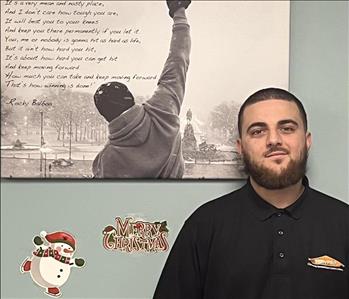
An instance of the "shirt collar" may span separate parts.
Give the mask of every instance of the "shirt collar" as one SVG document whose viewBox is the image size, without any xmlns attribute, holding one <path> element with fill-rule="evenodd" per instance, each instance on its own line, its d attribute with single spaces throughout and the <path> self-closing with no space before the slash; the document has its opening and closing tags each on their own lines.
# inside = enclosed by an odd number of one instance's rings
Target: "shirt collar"
<svg viewBox="0 0 349 299">
<path fill-rule="evenodd" d="M 247 183 L 244 188 L 247 193 L 247 201 L 248 207 L 257 218 L 262 221 L 269 219 L 272 215 L 280 213 L 284 213 L 288 215 L 292 218 L 297 220 L 301 218 L 302 214 L 303 207 L 303 203 L 308 194 L 309 184 L 307 177 L 304 177 L 302 181 L 303 186 L 305 187 L 303 192 L 299 198 L 291 205 L 284 209 L 279 209 L 275 207 L 266 201 L 257 194 L 250 183 L 250 179 L 248 179 Z"/>
</svg>

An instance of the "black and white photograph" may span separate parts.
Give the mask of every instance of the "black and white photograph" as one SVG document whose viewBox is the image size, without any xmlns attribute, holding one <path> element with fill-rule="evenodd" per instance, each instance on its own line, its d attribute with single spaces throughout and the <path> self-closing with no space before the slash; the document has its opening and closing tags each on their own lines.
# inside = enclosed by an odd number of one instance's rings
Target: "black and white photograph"
<svg viewBox="0 0 349 299">
<path fill-rule="evenodd" d="M 172 2 L 160 1 L 8 1 L 1 1 L 1 178 L 63 179 L 244 179 L 243 165 L 235 145 L 238 136 L 237 115 L 241 103 L 255 90 L 269 86 L 276 86 L 287 89 L 289 77 L 289 49 L 290 1 L 191 1 Z"/>
</svg>

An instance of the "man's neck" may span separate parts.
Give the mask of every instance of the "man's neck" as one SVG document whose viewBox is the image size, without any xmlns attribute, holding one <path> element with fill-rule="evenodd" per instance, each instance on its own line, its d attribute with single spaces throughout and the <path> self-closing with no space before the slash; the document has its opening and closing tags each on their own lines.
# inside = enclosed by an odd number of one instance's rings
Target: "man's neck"
<svg viewBox="0 0 349 299">
<path fill-rule="evenodd" d="M 272 190 L 264 188 L 254 181 L 253 177 L 250 177 L 251 184 L 256 193 L 263 199 L 275 207 L 279 209 L 283 209 L 293 204 L 300 196 L 303 193 L 304 187 L 301 180 L 294 185 L 281 189 Z"/>
</svg>

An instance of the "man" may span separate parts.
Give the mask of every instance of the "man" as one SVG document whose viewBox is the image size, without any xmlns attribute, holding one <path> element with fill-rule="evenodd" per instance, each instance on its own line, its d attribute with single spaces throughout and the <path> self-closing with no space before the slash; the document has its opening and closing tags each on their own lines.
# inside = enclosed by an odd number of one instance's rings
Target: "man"
<svg viewBox="0 0 349 299">
<path fill-rule="evenodd" d="M 244 160 L 249 178 L 245 186 L 236 191 L 203 205 L 187 220 L 176 241 L 167 261 L 154 295 L 156 299 L 278 299 L 349 299 L 349 208 L 346 204 L 310 188 L 305 174 L 307 157 L 311 142 L 311 135 L 307 131 L 307 118 L 302 104 L 295 96 L 284 90 L 271 88 L 257 92 L 249 97 L 241 107 L 238 118 L 239 137 L 237 146 Z"/>
<path fill-rule="evenodd" d="M 112 82 L 102 85 L 96 92 L 94 98 L 96 107 L 100 113 L 109 123 L 109 139 L 105 147 L 94 160 L 93 167 L 93 173 L 95 178 L 181 178 L 184 171 L 184 162 L 182 154 L 179 115 L 185 91 L 186 74 L 189 66 L 189 57 L 191 44 L 189 28 L 185 11 L 192 1 L 179 1 L 167 0 L 169 12 L 174 21 L 172 38 L 169 55 L 159 80 L 157 89 L 152 97 L 142 105 L 136 105 L 132 94 L 124 84 L 117 82 Z"/>
</svg>

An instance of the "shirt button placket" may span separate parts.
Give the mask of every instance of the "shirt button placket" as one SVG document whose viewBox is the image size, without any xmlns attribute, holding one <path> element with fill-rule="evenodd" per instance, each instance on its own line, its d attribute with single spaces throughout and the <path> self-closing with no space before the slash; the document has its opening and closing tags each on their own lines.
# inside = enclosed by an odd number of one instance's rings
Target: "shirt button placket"
<svg viewBox="0 0 349 299">
<path fill-rule="evenodd" d="M 274 264 L 276 272 L 280 273 L 280 271 L 285 271 L 285 268 L 287 264 L 287 252 L 285 235 L 286 235 L 285 227 L 284 227 L 288 219 L 287 220 L 287 215 L 281 211 L 280 211 L 273 215 L 275 216 L 274 217 L 273 223 L 274 229 L 274 246 L 275 244 L 274 250 L 275 264 Z"/>
</svg>

